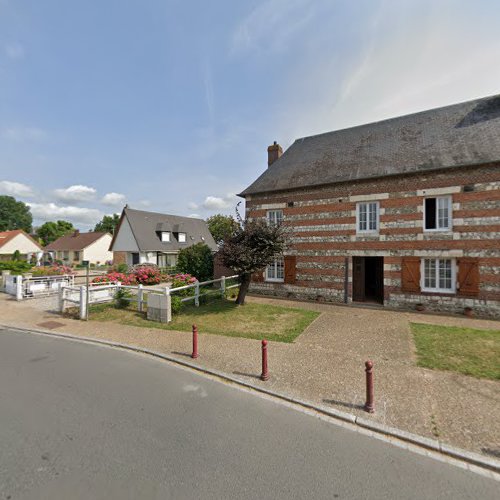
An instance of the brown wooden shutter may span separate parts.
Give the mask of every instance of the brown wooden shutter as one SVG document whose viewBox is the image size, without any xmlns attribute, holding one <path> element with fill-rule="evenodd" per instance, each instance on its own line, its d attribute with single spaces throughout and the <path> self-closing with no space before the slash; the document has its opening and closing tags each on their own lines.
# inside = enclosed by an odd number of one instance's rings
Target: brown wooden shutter
<svg viewBox="0 0 500 500">
<path fill-rule="evenodd" d="M 284 256 L 284 283 L 289 284 L 294 284 L 296 280 L 296 256 Z"/>
<path fill-rule="evenodd" d="M 256 282 L 264 282 L 264 274 L 265 270 L 256 272 L 252 275 L 252 277 L 251 281 Z"/>
<path fill-rule="evenodd" d="M 401 278 L 401 288 L 403 292 L 416 293 L 420 293 L 421 290 L 420 285 L 420 258 L 416 257 L 402 257 Z"/>
<path fill-rule="evenodd" d="M 479 259 L 475 258 L 461 258 L 457 260 L 458 265 L 457 286 L 459 295 L 476 296 L 479 294 L 479 285 L 480 281 L 479 274 Z"/>
</svg>

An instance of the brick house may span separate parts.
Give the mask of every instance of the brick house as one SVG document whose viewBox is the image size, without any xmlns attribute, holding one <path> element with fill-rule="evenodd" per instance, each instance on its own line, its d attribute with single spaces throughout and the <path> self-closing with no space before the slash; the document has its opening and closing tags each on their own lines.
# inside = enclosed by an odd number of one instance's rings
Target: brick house
<svg viewBox="0 0 500 500">
<path fill-rule="evenodd" d="M 250 290 L 254 293 L 335 302 L 372 302 L 400 308 L 414 307 L 420 302 L 429 310 L 460 312 L 471 306 L 476 314 L 500 318 L 500 95 L 440 108 L 296 140 L 284 154 L 276 142 L 268 148 L 268 169 L 240 195 L 246 199 L 246 217 L 266 217 L 270 222 L 290 225 L 291 245 L 284 258 L 279 258 L 262 273 L 254 275 Z"/>
</svg>

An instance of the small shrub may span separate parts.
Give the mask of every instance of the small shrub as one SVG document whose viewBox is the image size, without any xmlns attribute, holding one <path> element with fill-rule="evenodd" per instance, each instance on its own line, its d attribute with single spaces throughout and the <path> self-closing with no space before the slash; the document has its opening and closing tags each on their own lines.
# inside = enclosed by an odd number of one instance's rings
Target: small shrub
<svg viewBox="0 0 500 500">
<path fill-rule="evenodd" d="M 60 264 L 55 264 L 51 266 L 45 266 L 37 267 L 32 269 L 32 274 L 35 276 L 52 276 L 71 275 L 75 274 L 72 268 L 68 266 Z"/>
<path fill-rule="evenodd" d="M 160 284 L 162 276 L 158 268 L 151 266 L 144 267 L 140 266 L 142 267 L 137 267 L 134 271 L 135 278 L 138 283 L 145 285 L 149 285 Z"/>
<path fill-rule="evenodd" d="M 196 278 L 195 278 L 189 274 L 178 274 L 171 277 L 171 284 L 172 282 L 171 288 L 175 288 L 193 284 L 196 282 Z M 195 291 L 194 286 L 193 288 L 189 288 L 175 293 L 177 296 L 184 297 L 190 296 L 194 295 Z"/>
<path fill-rule="evenodd" d="M 15 250 L 12 255 L 12 260 L 15 261 L 20 261 L 21 259 L 21 254 L 19 250 Z"/>
<path fill-rule="evenodd" d="M 176 296 L 174 295 L 172 296 L 171 297 L 171 310 L 172 314 L 179 314 L 182 308 L 182 300 L 180 296 Z"/>
<path fill-rule="evenodd" d="M 12 275 L 16 275 L 24 273 L 29 271 L 33 267 L 29 263 L 21 261 L 2 261 L 0 264 L 0 273 L 4 270 L 10 270 Z"/>
<path fill-rule="evenodd" d="M 128 271 L 128 265 L 125 263 L 121 263 L 117 265 L 116 265 L 114 270 L 117 272 L 122 273 L 127 273 Z"/>
<path fill-rule="evenodd" d="M 129 304 L 129 302 L 132 296 L 131 291 L 123 288 L 117 288 L 119 289 L 115 292 L 114 299 L 114 303 L 116 308 L 121 309 L 127 308 Z"/>
</svg>

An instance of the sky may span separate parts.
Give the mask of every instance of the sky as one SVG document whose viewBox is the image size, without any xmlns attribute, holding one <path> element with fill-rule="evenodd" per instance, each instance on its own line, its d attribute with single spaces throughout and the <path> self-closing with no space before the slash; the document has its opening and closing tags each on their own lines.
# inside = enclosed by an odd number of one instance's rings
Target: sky
<svg viewBox="0 0 500 500">
<path fill-rule="evenodd" d="M 36 226 L 48 220 L 66 219 L 82 230 L 92 229 L 104 214 L 119 213 L 126 202 L 131 208 L 205 218 L 216 213 L 234 214 L 238 194 L 267 168 L 267 146 L 276 141 L 286 149 L 298 138 L 500 93 L 500 3 L 496 0 L 214 0 L 210 2 L 198 0 L 0 0 L 0 192 L 29 203 Z"/>
</svg>

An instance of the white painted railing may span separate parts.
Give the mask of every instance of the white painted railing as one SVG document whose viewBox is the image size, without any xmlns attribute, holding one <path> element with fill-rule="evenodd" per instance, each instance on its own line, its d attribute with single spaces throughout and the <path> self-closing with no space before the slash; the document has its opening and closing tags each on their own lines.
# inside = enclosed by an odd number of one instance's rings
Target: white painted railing
<svg viewBox="0 0 500 500">
<path fill-rule="evenodd" d="M 74 275 L 46 276 L 26 276 L 18 275 L 14 276 L 10 275 L 3 275 L 4 291 L 9 294 L 16 297 L 16 300 L 20 300 L 58 294 L 61 288 L 74 285 Z"/>
<path fill-rule="evenodd" d="M 69 307 L 78 307 L 80 319 L 87 319 L 87 305 L 110 302 L 114 300 L 117 290 L 124 289 L 131 291 L 131 296 L 122 299 L 136 304 L 139 312 L 144 311 L 144 304 L 148 304 L 148 313 L 150 308 L 167 309 L 164 314 L 158 314 L 159 317 L 171 319 L 171 300 L 172 294 L 183 290 L 194 289 L 194 295 L 181 298 L 182 302 L 194 300 L 195 306 L 199 306 L 199 298 L 203 295 L 216 294 L 224 297 L 226 290 L 238 287 L 239 283 L 228 285 L 227 280 L 238 279 L 238 275 L 202 282 L 196 282 L 192 284 L 174 288 L 166 287 L 162 289 L 149 289 L 140 284 L 136 286 L 123 285 L 119 282 L 102 284 L 90 284 L 88 288 L 84 285 L 78 286 L 70 285 L 59 288 L 59 311 L 63 314 Z M 214 284 L 220 282 L 220 287 L 212 290 L 205 290 L 200 294 L 200 287 Z M 163 301 L 157 300 L 159 295 L 163 295 Z M 151 295 L 155 296 L 153 301 L 149 299 Z"/>
</svg>

